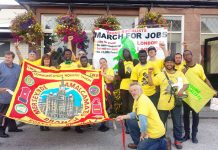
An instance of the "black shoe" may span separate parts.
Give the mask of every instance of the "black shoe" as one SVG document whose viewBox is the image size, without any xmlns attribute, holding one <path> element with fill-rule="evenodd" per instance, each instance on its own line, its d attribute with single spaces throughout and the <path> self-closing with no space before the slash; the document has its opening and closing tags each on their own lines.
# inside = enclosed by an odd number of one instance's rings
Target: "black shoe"
<svg viewBox="0 0 218 150">
<path fill-rule="evenodd" d="M 89 123 L 87 126 L 88 129 L 92 129 L 92 127 Z"/>
<path fill-rule="evenodd" d="M 21 122 L 20 121 L 17 125 L 17 127 L 21 127 L 25 125 L 25 123 Z"/>
<path fill-rule="evenodd" d="M 105 125 L 101 125 L 98 129 L 99 131 L 104 132 L 108 131 L 109 129 L 110 128 Z"/>
<path fill-rule="evenodd" d="M 20 129 L 11 130 L 9 128 L 8 132 L 22 132 L 24 130 Z"/>
<path fill-rule="evenodd" d="M 197 136 L 193 137 L 192 138 L 192 143 L 193 143 L 197 144 L 198 143 L 198 139 L 195 137 Z"/>
<path fill-rule="evenodd" d="M 126 134 L 130 134 L 130 133 L 127 129 L 125 132 Z"/>
<path fill-rule="evenodd" d="M 185 135 L 182 139 L 182 142 L 184 142 L 190 139 L 190 135 L 186 134 Z"/>
<path fill-rule="evenodd" d="M 45 131 L 50 131 L 50 128 L 49 127 L 45 127 L 44 130 Z"/>
<path fill-rule="evenodd" d="M 0 133 L 0 137 L 3 138 L 8 138 L 10 136 L 8 134 L 4 133 Z"/>
<path fill-rule="evenodd" d="M 62 131 L 67 131 L 71 129 L 71 127 L 64 127 L 63 126 Z"/>
<path fill-rule="evenodd" d="M 79 133 L 83 133 L 84 132 L 81 128 L 80 126 L 76 126 L 75 129 L 76 132 Z"/>
<path fill-rule="evenodd" d="M 40 127 L 40 131 L 49 131 L 51 129 L 49 127 L 41 126 Z"/>
</svg>

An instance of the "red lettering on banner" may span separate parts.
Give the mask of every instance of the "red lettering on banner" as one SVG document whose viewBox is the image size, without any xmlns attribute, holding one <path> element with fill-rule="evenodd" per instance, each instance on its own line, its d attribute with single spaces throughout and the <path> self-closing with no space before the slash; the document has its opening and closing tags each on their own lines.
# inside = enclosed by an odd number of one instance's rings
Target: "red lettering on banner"
<svg viewBox="0 0 218 150">
<path fill-rule="evenodd" d="M 153 45 L 158 44 L 158 41 L 137 41 L 137 45 Z"/>
</svg>

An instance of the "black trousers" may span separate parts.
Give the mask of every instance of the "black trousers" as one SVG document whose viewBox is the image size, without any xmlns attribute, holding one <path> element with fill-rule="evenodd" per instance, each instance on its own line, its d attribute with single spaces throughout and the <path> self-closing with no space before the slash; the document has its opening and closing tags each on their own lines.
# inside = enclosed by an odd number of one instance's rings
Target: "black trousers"
<svg viewBox="0 0 218 150">
<path fill-rule="evenodd" d="M 126 90 L 120 89 L 120 95 L 122 103 L 121 107 L 123 115 L 124 114 L 126 114 L 132 112 L 133 103 L 134 101 L 132 95 L 128 92 L 130 91 Z"/>
<path fill-rule="evenodd" d="M 7 126 L 9 130 L 16 130 L 17 128 L 17 126 L 15 120 L 8 118 L 4 116 L 6 113 L 9 107 L 9 104 L 1 104 L 0 102 L 0 133 L 4 133 L 6 129 Z"/>
<path fill-rule="evenodd" d="M 160 93 L 158 92 L 156 92 L 156 93 L 150 96 L 148 96 L 153 103 L 154 105 L 156 109 L 159 101 L 159 99 Z"/>
<path fill-rule="evenodd" d="M 172 120 L 173 124 L 173 133 L 175 140 L 180 141 L 182 140 L 182 108 L 181 106 L 177 106 L 175 107 L 171 110 L 170 111 L 166 110 L 158 110 L 158 111 L 160 118 L 165 126 L 165 124 L 166 124 L 169 113 L 171 113 Z"/>
<path fill-rule="evenodd" d="M 185 134 L 188 134 L 189 136 L 190 132 L 190 112 L 192 112 L 192 119 L 193 117 L 192 124 L 192 136 L 196 137 L 194 136 L 196 136 L 198 131 L 199 117 L 199 113 L 197 113 L 188 105 L 184 102 L 183 101 L 183 105 L 184 113 L 183 118 L 184 126 Z"/>
</svg>

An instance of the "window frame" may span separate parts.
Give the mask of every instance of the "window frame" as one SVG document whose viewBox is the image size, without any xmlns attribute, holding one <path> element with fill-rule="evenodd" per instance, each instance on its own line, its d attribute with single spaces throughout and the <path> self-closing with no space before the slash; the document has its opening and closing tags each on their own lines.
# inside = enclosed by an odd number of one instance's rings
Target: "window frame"
<svg viewBox="0 0 218 150">
<path fill-rule="evenodd" d="M 181 43 L 185 42 L 184 41 L 184 28 L 185 16 L 183 15 L 167 14 L 165 14 L 162 16 L 166 19 L 165 17 L 181 17 L 181 31 L 169 31 L 168 29 L 168 37 L 169 35 L 170 34 L 181 34 Z M 185 52 L 184 51 L 184 46 L 185 45 L 181 44 L 181 53 Z"/>
</svg>

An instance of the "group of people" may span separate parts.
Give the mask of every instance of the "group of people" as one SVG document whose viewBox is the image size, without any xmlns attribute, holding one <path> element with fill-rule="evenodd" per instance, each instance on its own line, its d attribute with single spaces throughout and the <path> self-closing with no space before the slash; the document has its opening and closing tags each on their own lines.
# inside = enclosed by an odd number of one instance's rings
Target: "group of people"
<svg viewBox="0 0 218 150">
<path fill-rule="evenodd" d="M 177 149 L 182 149 L 182 142 L 190 139 L 190 133 L 193 143 L 198 143 L 197 134 L 198 130 L 199 116 L 191 107 L 182 101 L 190 82 L 185 78 L 185 73 L 187 70 L 191 71 L 198 76 L 212 88 L 213 88 L 207 78 L 201 65 L 194 62 L 192 52 L 189 50 L 185 50 L 183 54 L 177 53 L 173 56 L 169 56 L 165 46 L 165 44 L 160 43 L 160 46 L 164 53 L 166 59 L 158 59 L 156 56 L 157 52 L 155 47 L 151 46 L 146 50 L 139 50 L 138 55 L 138 60 L 133 60 L 130 51 L 128 47 L 123 49 L 123 55 L 118 63 L 118 74 L 121 80 L 120 87 L 120 95 L 122 102 L 122 111 L 123 115 L 117 117 L 116 121 L 125 120 L 125 125 L 126 133 L 130 135 L 134 143 L 129 143 L 127 147 L 140 150 L 148 149 L 157 150 L 165 150 L 167 147 L 167 143 L 165 138 L 166 134 L 166 124 L 169 113 L 171 113 L 175 141 L 174 144 Z M 7 91 L 9 89 L 14 91 L 21 70 L 20 66 L 12 62 L 15 56 L 13 52 L 9 51 L 5 53 L 5 60 L 0 65 L 0 137 L 6 137 L 10 136 L 4 132 L 7 126 L 9 127 L 9 132 L 19 132 L 23 130 L 17 128 L 15 121 L 4 116 L 9 106 L 12 97 Z M 41 59 L 37 59 L 37 55 L 35 51 L 30 51 L 28 55 L 28 61 L 38 66 L 43 66 L 47 68 L 66 69 L 84 68 L 89 69 L 94 69 L 92 65 L 89 63 L 85 51 L 79 51 L 76 57 L 72 51 L 71 41 L 73 37 L 68 37 L 68 49 L 65 49 L 61 55 L 56 55 L 58 58 L 54 60 L 53 57 L 56 52 L 52 46 L 49 53 L 43 55 Z M 101 72 L 105 82 L 106 88 L 106 97 L 108 109 L 110 111 L 113 107 L 113 94 L 114 88 L 113 83 L 115 75 L 113 69 L 108 67 L 107 60 L 106 58 L 100 58 L 99 61 Z M 19 58 L 21 65 L 24 60 L 19 50 L 19 41 L 15 45 L 16 53 Z M 105 123 L 101 123 L 99 130 L 104 132 L 109 129 Z M 190 130 L 190 121 L 189 117 L 190 111 L 192 111 L 193 117 L 193 121 L 192 130 Z M 172 85 L 178 82 L 182 82 L 183 86 L 179 89 L 174 88 Z M 83 131 L 79 125 L 75 129 L 78 133 L 82 133 Z M 182 123 L 182 116 L 183 116 L 185 135 L 182 135 L 183 128 Z M 43 131 L 49 130 L 49 128 L 43 126 L 39 128 Z M 66 131 L 70 129 L 70 127 L 66 127 L 61 130 Z M 184 114 L 182 115 L 182 105 L 183 107 Z"/>
<path fill-rule="evenodd" d="M 126 133 L 130 133 L 133 143 L 128 144 L 129 148 L 141 150 L 149 149 L 156 150 L 163 150 L 167 149 L 166 132 L 167 127 L 165 127 L 169 113 L 171 113 L 173 128 L 174 144 L 177 149 L 182 149 L 182 143 L 190 139 L 191 138 L 193 143 L 198 143 L 197 135 L 199 120 L 199 113 L 197 113 L 188 105 L 182 99 L 187 96 L 185 92 L 189 86 L 189 82 L 186 77 L 185 73 L 189 70 L 196 75 L 210 87 L 215 91 L 209 81 L 206 77 L 202 66 L 194 61 L 192 51 L 188 50 L 184 50 L 183 54 L 179 53 L 168 56 L 167 51 L 163 43 L 160 46 L 164 52 L 165 56 L 164 60 L 156 58 L 156 48 L 152 46 L 147 49 L 147 52 L 141 49 L 138 53 L 139 62 L 136 66 L 131 59 L 126 56 L 128 50 L 124 49 L 123 54 L 124 60 L 119 61 L 119 68 L 118 72 L 122 80 L 120 87 L 123 111 L 124 115 L 119 116 L 115 119 L 118 121 L 125 119 Z M 190 112 L 192 112 L 193 119 L 192 126 L 192 130 L 190 130 Z M 129 93 L 128 94 L 128 88 L 123 89 L 122 84 L 123 80 L 129 89 Z M 183 83 L 181 88 L 173 86 L 179 82 Z M 183 117 L 185 135 L 183 136 L 183 131 L 182 119 Z M 184 112 L 182 115 L 182 107 Z M 133 97 L 129 96 L 130 93 Z"/>
</svg>

